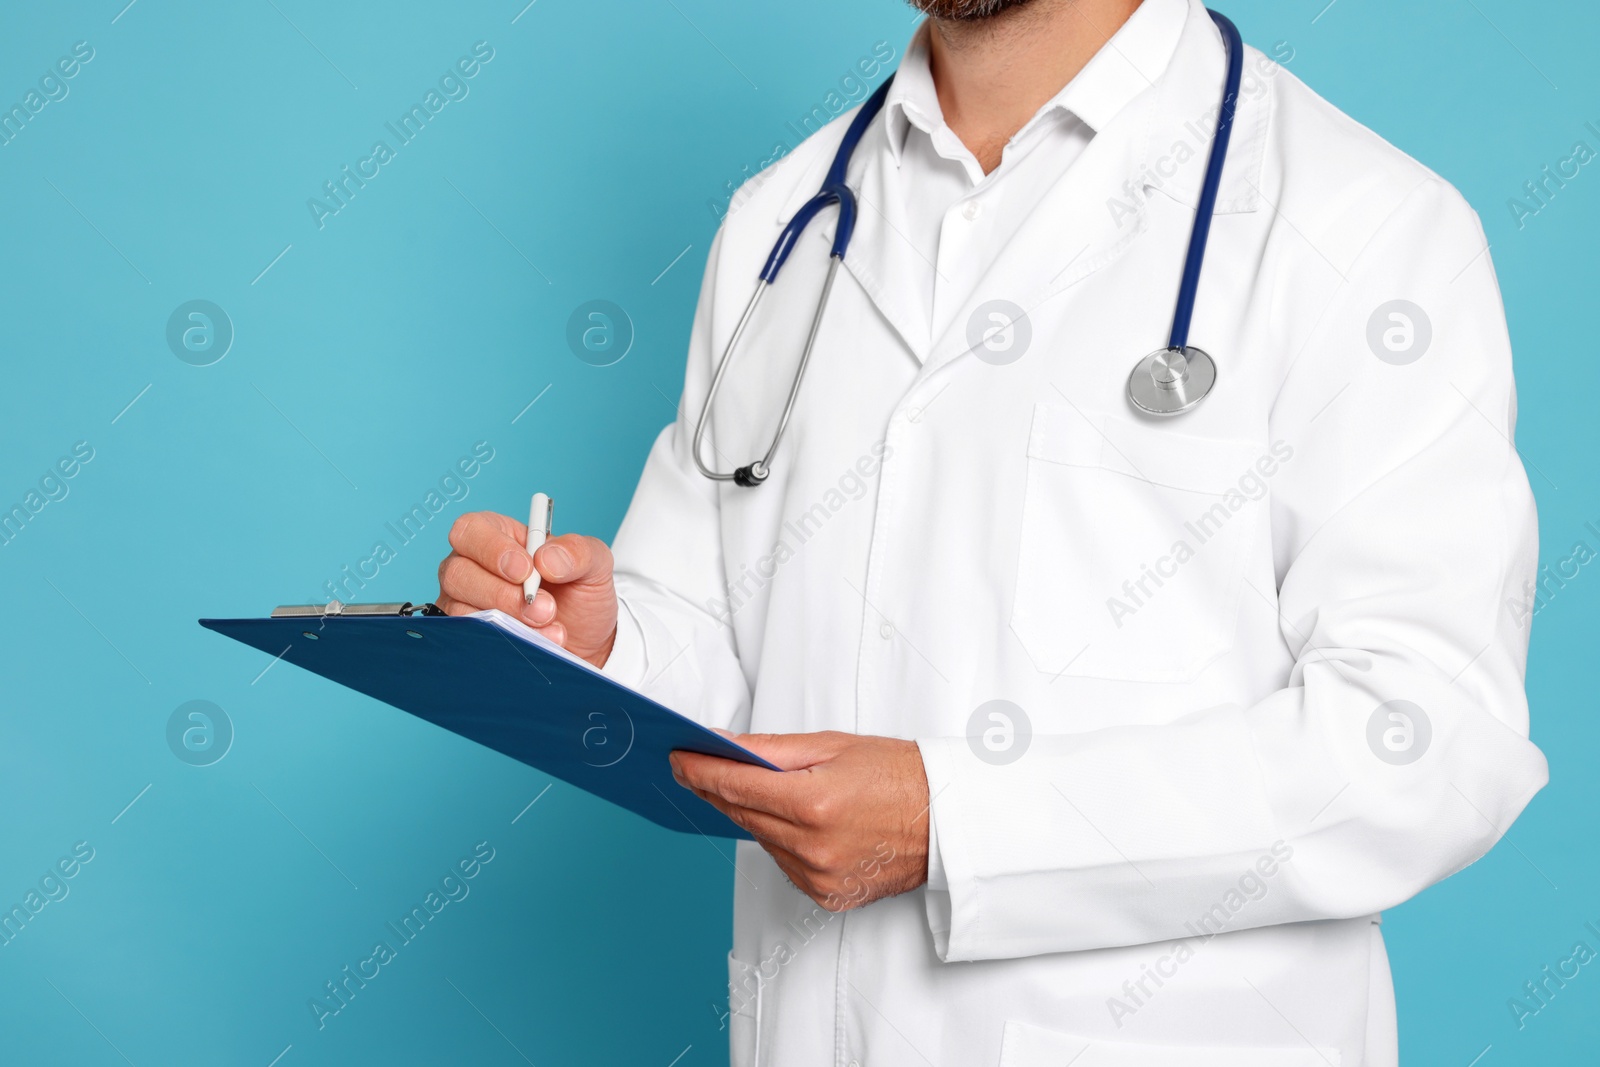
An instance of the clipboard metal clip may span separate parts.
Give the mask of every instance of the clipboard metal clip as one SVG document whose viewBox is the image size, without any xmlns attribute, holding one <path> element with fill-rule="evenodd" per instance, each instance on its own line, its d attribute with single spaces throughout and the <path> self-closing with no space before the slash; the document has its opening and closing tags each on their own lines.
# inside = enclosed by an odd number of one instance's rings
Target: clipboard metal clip
<svg viewBox="0 0 1600 1067">
<path fill-rule="evenodd" d="M 411 602 L 356 604 L 346 604 L 334 598 L 325 605 L 284 605 L 273 608 L 270 618 L 321 618 L 339 616 L 371 617 L 376 616 L 442 616 L 447 614 L 433 603 L 415 605 Z"/>
</svg>

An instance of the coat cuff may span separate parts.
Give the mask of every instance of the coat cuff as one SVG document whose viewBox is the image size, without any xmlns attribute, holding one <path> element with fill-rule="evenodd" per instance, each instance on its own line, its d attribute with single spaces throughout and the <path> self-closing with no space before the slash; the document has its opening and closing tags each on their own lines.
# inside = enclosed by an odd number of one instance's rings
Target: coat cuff
<svg viewBox="0 0 1600 1067">
<path fill-rule="evenodd" d="M 647 673 L 648 663 L 642 626 L 625 601 L 619 598 L 618 607 L 617 632 L 610 655 L 601 670 L 603 675 L 636 691 L 642 686 Z"/>
<path fill-rule="evenodd" d="M 937 891 L 948 891 L 948 882 L 939 848 L 938 837 L 930 809 L 928 829 L 927 852 L 927 888 Z"/>
<path fill-rule="evenodd" d="M 924 889 L 926 914 L 936 953 L 942 962 L 948 960 L 953 915 L 950 888 L 950 874 L 946 857 L 947 841 L 958 832 L 952 821 L 942 815 L 951 809 L 939 803 L 940 795 L 952 780 L 954 768 L 947 748 L 952 738 L 918 740 L 931 800 L 928 816 L 928 879 Z"/>
</svg>

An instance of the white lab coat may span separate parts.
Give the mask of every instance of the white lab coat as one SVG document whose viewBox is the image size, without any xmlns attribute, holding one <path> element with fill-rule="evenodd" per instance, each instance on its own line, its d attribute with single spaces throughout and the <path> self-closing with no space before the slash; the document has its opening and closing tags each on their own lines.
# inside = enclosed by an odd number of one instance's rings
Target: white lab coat
<svg viewBox="0 0 1600 1067">
<path fill-rule="evenodd" d="M 1396 1061 L 1396 1020 L 1378 914 L 1482 856 L 1547 779 L 1545 760 L 1527 739 L 1525 603 L 1537 553 L 1534 504 L 1515 448 L 1512 366 L 1497 284 L 1476 215 L 1451 187 L 1249 51 L 1256 86 L 1241 99 L 1190 341 L 1216 356 L 1220 382 L 1200 408 L 1170 421 L 1138 417 L 1124 396 L 1132 363 L 1164 342 L 1202 174 L 1223 70 L 1222 42 L 1194 0 L 1169 70 L 1092 140 L 967 301 L 1009 300 L 1028 311 L 1028 349 L 1004 366 L 973 353 L 963 315 L 925 351 L 909 344 L 911 304 L 882 269 L 883 216 L 864 208 L 770 481 L 756 490 L 703 479 L 687 451 L 710 376 L 779 228 L 815 190 L 849 116 L 814 136 L 741 193 L 711 252 L 691 342 L 681 417 L 656 442 L 615 546 L 623 618 L 607 673 L 710 725 L 766 732 L 841 730 L 918 740 L 932 790 L 936 885 L 835 916 L 815 908 L 754 843 L 739 844 L 729 1016 L 734 1065 L 1383 1065 Z M 826 270 L 832 212 L 803 239 L 762 308 L 718 400 L 706 454 L 727 470 L 765 452 Z M 1020 759 L 998 765 L 967 735 L 976 708 L 998 698 L 1022 708 L 1032 732 Z M 858 151 L 849 179 L 872 201 L 884 178 L 881 118 Z"/>
</svg>

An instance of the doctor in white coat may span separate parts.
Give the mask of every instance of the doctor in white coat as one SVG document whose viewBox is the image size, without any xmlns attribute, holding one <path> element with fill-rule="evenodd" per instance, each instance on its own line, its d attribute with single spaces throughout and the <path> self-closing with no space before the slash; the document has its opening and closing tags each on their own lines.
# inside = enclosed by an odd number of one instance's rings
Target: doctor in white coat
<svg viewBox="0 0 1600 1067">
<path fill-rule="evenodd" d="M 1262 52 L 1250 49 L 1190 339 L 1218 362 L 1218 385 L 1198 408 L 1169 420 L 1140 415 L 1125 396 L 1132 364 L 1164 343 L 1222 93 L 1225 46 L 1200 0 L 917 0 L 928 13 L 847 172 L 862 207 L 795 409 L 766 483 L 752 489 L 703 477 L 690 449 L 711 377 L 777 232 L 819 185 L 850 116 L 826 127 L 742 190 L 711 250 L 690 345 L 680 417 L 656 441 L 614 548 L 575 534 L 554 538 L 536 556 L 544 591 L 524 610 L 522 524 L 484 512 L 458 521 L 441 572 L 441 607 L 512 611 L 629 686 L 739 737 L 784 772 L 676 753 L 676 775 L 756 836 L 738 845 L 728 1019 L 735 1065 L 1087 1067 L 1393 1065 L 1398 1031 L 1379 914 L 1484 855 L 1547 779 L 1545 759 L 1529 741 L 1524 675 L 1536 540 L 1534 504 L 1513 440 L 1516 404 L 1502 303 L 1478 218 L 1451 186 L 1333 108 Z M 763 454 L 784 403 L 827 267 L 831 211 L 805 234 L 742 341 L 713 408 L 703 458 L 725 471 Z"/>
</svg>

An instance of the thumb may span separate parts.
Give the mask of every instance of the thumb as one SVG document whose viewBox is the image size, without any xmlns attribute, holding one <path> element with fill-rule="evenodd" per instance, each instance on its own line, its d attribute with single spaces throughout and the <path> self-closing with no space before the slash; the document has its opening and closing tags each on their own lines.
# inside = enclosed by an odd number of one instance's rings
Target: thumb
<svg viewBox="0 0 1600 1067">
<path fill-rule="evenodd" d="M 732 736 L 731 740 L 786 771 L 802 769 L 830 760 L 840 750 L 839 735 L 831 732 L 791 734 L 745 734 Z"/>
<path fill-rule="evenodd" d="M 604 586 L 612 581 L 613 558 L 608 546 L 597 538 L 574 534 L 564 534 L 546 541 L 534 554 L 534 563 L 544 580 L 556 584 L 578 583 Z"/>
</svg>

